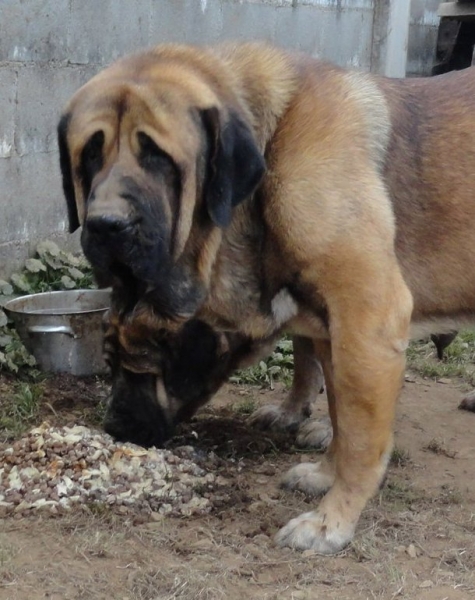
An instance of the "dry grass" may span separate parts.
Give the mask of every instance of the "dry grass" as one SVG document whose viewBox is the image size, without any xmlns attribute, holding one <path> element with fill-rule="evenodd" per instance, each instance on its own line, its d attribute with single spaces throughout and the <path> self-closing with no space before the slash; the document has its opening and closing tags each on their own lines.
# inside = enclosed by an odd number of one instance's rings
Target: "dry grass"
<svg viewBox="0 0 475 600">
<path fill-rule="evenodd" d="M 391 466 L 399 467 L 403 468 L 407 466 L 411 463 L 410 453 L 405 449 L 397 446 L 395 446 L 391 454 L 390 461 Z"/>
<path fill-rule="evenodd" d="M 0 537 L 3 560 L 0 596 L 6 591 L 8 599 L 40 598 L 28 586 L 31 578 L 55 600 L 108 600 L 112 598 L 134 600 L 217 600 L 223 599 L 310 600 L 317 598 L 348 600 L 368 598 L 387 600 L 393 598 L 416 600 L 421 582 L 417 575 L 422 570 L 435 586 L 446 586 L 466 592 L 468 598 L 474 589 L 475 551 L 473 541 L 475 518 L 471 522 L 462 513 L 454 523 L 452 510 L 438 499 L 405 485 L 393 472 L 389 492 L 382 491 L 365 512 L 352 545 L 336 557 L 322 557 L 310 552 L 302 554 L 274 548 L 271 541 L 261 534 L 248 539 L 240 529 L 233 526 L 229 514 L 223 523 L 212 517 L 188 523 L 171 520 L 136 527 L 132 523 L 80 512 L 55 520 L 50 519 L 38 525 L 51 542 L 51 562 L 37 563 L 36 570 L 12 564 L 18 556 L 18 548 L 10 545 L 5 534 Z M 298 512 L 304 503 L 299 495 L 287 496 L 287 505 Z M 261 522 L 263 514 L 247 514 L 247 521 Z M 68 594 L 55 596 L 63 587 L 68 589 Z M 416 549 L 411 556 L 407 553 L 410 546 Z M 442 543 L 437 546 L 432 540 L 439 538 Z"/>
<path fill-rule="evenodd" d="M 228 597 L 223 585 L 226 579 L 226 573 L 217 574 L 201 571 L 188 566 L 181 565 L 174 568 L 145 570 L 136 574 L 132 581 L 130 590 L 135 600 L 220 600 Z"/>
<path fill-rule="evenodd" d="M 425 450 L 431 452 L 435 454 L 444 456 L 448 458 L 456 458 L 457 452 L 450 450 L 447 446 L 444 440 L 434 438 L 428 442 L 423 448 Z"/>
<path fill-rule="evenodd" d="M 5 534 L 0 534 L 0 590 L 3 588 L 7 589 L 15 585 L 18 579 L 19 575 L 18 569 L 13 564 L 15 557 L 19 554 L 20 549 L 9 542 L 8 538 Z"/>
</svg>

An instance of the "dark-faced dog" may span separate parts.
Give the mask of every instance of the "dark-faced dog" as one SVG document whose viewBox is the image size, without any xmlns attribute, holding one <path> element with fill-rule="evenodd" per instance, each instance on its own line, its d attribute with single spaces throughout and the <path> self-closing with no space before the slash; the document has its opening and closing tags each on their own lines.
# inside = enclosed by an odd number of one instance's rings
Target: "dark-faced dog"
<svg viewBox="0 0 475 600">
<path fill-rule="evenodd" d="M 82 87 L 67 105 L 59 127 L 60 157 L 72 231 L 83 223 L 82 246 L 99 276 L 125 298 L 116 312 L 121 344 L 165 331 L 176 334 L 191 319 L 199 319 L 218 331 L 235 333 L 259 341 L 284 331 L 307 338 L 324 371 L 334 436 L 325 457 L 318 463 L 300 463 L 283 478 L 288 487 L 325 495 L 316 509 L 291 520 L 277 535 L 279 544 L 326 553 L 336 552 L 351 540 L 361 512 L 384 476 L 391 451 L 395 404 L 401 387 L 408 338 L 457 329 L 463 320 L 471 321 L 475 310 L 475 216 L 473 159 L 475 151 L 475 69 L 424 79 L 393 80 L 347 71 L 315 59 L 254 43 L 212 48 L 164 45 L 117 62 Z"/>
</svg>

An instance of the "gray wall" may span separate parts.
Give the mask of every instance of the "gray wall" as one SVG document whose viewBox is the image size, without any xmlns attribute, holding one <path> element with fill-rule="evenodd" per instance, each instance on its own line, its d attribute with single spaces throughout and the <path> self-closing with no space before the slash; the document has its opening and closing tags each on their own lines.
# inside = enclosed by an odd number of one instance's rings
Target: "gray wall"
<svg viewBox="0 0 475 600">
<path fill-rule="evenodd" d="M 409 28 L 409 42 L 407 56 L 407 76 L 427 76 L 431 74 L 431 70 L 434 63 L 439 18 L 436 13 L 441 0 L 412 0 Z"/>
<path fill-rule="evenodd" d="M 102 67 L 123 54 L 161 41 L 214 42 L 226 39 L 264 39 L 328 58 L 339 64 L 389 73 L 388 57 L 404 51 L 405 32 L 395 34 L 387 22 L 389 13 L 410 0 L 378 0 L 378 5 L 389 8 L 374 19 L 374 0 L 0 0 L 0 170 L 0 276 L 5 276 L 18 267 L 41 238 L 58 239 L 62 244 L 77 245 L 77 236 L 66 235 L 66 222 L 60 183 L 55 128 L 61 107 L 72 93 Z M 385 48 L 385 39 L 392 39 L 391 48 Z M 394 33 L 388 38 L 385 29 Z M 379 42 L 372 45 L 373 37 Z"/>
</svg>

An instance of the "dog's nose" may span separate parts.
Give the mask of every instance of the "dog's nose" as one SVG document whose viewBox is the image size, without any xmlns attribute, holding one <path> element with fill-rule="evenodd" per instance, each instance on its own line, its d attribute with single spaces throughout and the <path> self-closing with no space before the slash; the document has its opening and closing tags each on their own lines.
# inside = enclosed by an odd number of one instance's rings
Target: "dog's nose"
<svg viewBox="0 0 475 600">
<path fill-rule="evenodd" d="M 102 215 L 88 218 L 86 221 L 86 226 L 90 233 L 102 235 L 111 235 L 122 233 L 134 224 L 130 219 L 114 215 Z"/>
</svg>

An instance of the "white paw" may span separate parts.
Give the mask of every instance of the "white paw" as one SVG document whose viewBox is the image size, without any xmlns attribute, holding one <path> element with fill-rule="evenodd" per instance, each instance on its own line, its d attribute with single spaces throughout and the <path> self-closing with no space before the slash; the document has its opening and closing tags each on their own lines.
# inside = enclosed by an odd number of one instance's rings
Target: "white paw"
<svg viewBox="0 0 475 600">
<path fill-rule="evenodd" d="M 327 491 L 333 484 L 335 478 L 333 473 L 331 473 L 329 463 L 322 461 L 317 463 L 301 463 L 288 470 L 281 481 L 281 485 L 286 488 L 300 491 L 308 495 L 314 496 L 319 495 Z"/>
<path fill-rule="evenodd" d="M 327 449 L 333 437 L 333 431 L 331 421 L 329 417 L 324 417 L 317 419 L 307 419 L 300 425 L 296 440 L 297 446 L 308 448 Z"/>
<path fill-rule="evenodd" d="M 311 511 L 303 514 L 293 519 L 276 533 L 276 542 L 281 546 L 286 546 L 300 550 L 305 550 L 312 549 L 319 553 L 328 555 L 337 553 L 345 547 L 351 540 L 354 534 L 354 527 L 350 525 L 343 527 L 341 523 L 337 523 L 337 525 L 332 527 L 327 521 L 325 517 L 320 515 L 318 511 Z"/>
<path fill-rule="evenodd" d="M 295 431 L 304 418 L 300 413 L 289 412 L 282 409 L 281 406 L 275 405 L 265 405 L 256 410 L 249 418 L 249 423 L 253 426 L 263 430 L 268 429 L 276 431 Z"/>
</svg>

